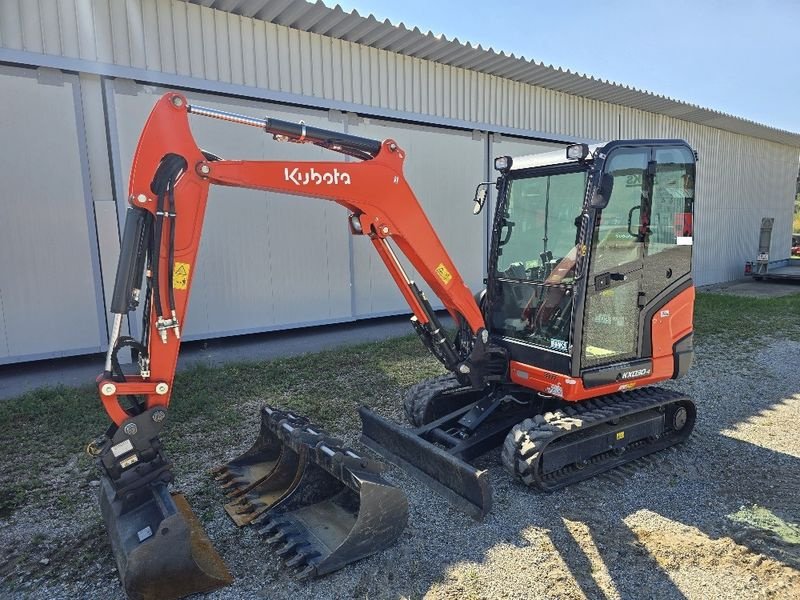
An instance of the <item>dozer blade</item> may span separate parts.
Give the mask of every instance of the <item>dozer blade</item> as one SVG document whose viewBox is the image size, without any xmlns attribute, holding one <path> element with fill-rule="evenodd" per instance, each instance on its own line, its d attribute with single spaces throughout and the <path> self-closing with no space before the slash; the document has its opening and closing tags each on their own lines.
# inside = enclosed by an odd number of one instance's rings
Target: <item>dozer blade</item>
<svg viewBox="0 0 800 600">
<path fill-rule="evenodd" d="M 408 472 L 413 476 L 436 491 L 469 515 L 477 519 L 483 518 L 491 509 L 492 497 L 486 471 L 477 469 L 467 462 L 424 439 L 420 434 L 421 430 L 410 429 L 384 419 L 365 407 L 360 407 L 359 412 L 362 422 L 362 432 L 361 441 L 380 455 Z M 436 421 L 424 429 L 429 429 L 439 422 Z"/>
<path fill-rule="evenodd" d="M 262 409 L 261 432 L 253 448 L 218 471 L 224 486 L 228 474 L 237 482 L 238 497 L 226 506 L 228 513 L 238 525 L 253 523 L 287 565 L 296 569 L 299 579 L 323 575 L 388 547 L 399 537 L 406 525 L 408 509 L 406 497 L 399 489 L 387 483 L 380 475 L 382 465 L 361 457 L 305 420 L 295 415 L 266 406 Z M 254 459 L 264 456 L 264 465 L 255 465 Z"/>
<path fill-rule="evenodd" d="M 150 483 L 124 499 L 118 497 L 110 481 L 103 476 L 100 491 L 100 505 L 125 593 L 131 600 L 170 600 L 201 592 L 207 592 L 231 584 L 232 578 L 225 564 L 216 552 L 182 494 L 169 494 L 165 482 Z"/>
</svg>

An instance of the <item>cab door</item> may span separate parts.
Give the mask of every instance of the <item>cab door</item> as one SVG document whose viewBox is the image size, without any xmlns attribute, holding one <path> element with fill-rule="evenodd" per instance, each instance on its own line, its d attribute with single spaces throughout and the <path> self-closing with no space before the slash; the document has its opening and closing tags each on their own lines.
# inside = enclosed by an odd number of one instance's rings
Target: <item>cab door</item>
<svg viewBox="0 0 800 600">
<path fill-rule="evenodd" d="M 590 265 L 586 282 L 586 296 L 583 324 L 581 366 L 587 368 L 629 360 L 638 354 L 638 326 L 641 303 L 644 245 L 641 233 L 641 208 L 648 194 L 647 171 L 650 154 L 649 147 L 621 148 L 612 151 L 604 169 L 613 179 L 612 192 L 606 207 L 596 211 L 590 251 Z"/>
<path fill-rule="evenodd" d="M 672 290 L 682 289 L 691 278 L 692 211 L 694 195 L 694 156 L 689 147 L 677 145 L 622 146 L 610 150 L 603 170 L 613 178 L 612 191 L 606 208 L 595 210 L 581 337 L 581 370 L 650 357 L 648 316 L 653 309 L 667 301 Z"/>
</svg>

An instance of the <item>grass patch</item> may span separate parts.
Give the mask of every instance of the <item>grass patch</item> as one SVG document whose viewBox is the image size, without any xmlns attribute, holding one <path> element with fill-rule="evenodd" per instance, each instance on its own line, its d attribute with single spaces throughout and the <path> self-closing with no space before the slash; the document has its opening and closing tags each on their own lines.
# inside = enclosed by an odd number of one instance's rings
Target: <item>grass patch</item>
<svg viewBox="0 0 800 600">
<path fill-rule="evenodd" d="M 795 340 L 800 339 L 800 294 L 796 294 L 773 298 L 757 298 L 709 293 L 698 293 L 696 298 L 694 327 L 696 338 L 713 337 L 727 341 L 748 340 L 761 336 L 776 335 Z"/>
<path fill-rule="evenodd" d="M 751 506 L 744 506 L 738 511 L 728 516 L 728 518 L 736 522 L 763 532 L 764 533 L 775 537 L 787 544 L 800 545 L 800 526 L 790 522 L 785 521 L 768 509 L 757 505 Z"/>
<path fill-rule="evenodd" d="M 252 409 L 263 401 L 300 412 L 336 434 L 356 432 L 359 428 L 356 408 L 364 403 L 389 414 L 400 415 L 400 391 L 418 380 L 444 372 L 413 335 L 313 354 L 264 362 L 235 363 L 213 368 L 197 366 L 176 375 L 171 413 L 163 439 L 177 466 L 181 464 L 182 454 L 196 451 L 198 442 L 218 445 L 220 440 L 231 439 L 243 419 L 257 419 Z M 16 399 L 0 402 L 0 444 L 4 449 L 0 482 L 0 517 L 6 516 L 29 501 L 43 504 L 52 503 L 68 508 L 75 504 L 48 485 L 54 471 L 64 471 L 69 477 L 82 472 L 84 478 L 96 478 L 92 462 L 82 451 L 88 441 L 105 430 L 108 422 L 93 385 L 76 388 L 59 387 L 35 390 Z M 698 293 L 695 311 L 696 338 L 714 337 L 734 341 L 775 333 L 800 340 L 800 294 L 766 299 Z"/>
</svg>

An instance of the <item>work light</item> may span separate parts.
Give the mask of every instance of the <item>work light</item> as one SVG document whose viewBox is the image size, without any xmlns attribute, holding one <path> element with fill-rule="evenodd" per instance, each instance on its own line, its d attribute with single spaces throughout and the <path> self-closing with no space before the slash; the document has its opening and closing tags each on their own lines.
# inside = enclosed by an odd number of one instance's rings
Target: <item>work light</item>
<svg viewBox="0 0 800 600">
<path fill-rule="evenodd" d="M 512 163 L 512 158 L 509 156 L 501 156 L 495 158 L 494 165 L 495 169 L 499 171 L 504 172 L 510 170 Z"/>
<path fill-rule="evenodd" d="M 588 156 L 589 152 L 589 148 L 587 144 L 579 143 L 581 144 L 573 144 L 567 147 L 566 152 L 567 159 L 574 160 L 584 160 Z"/>
</svg>

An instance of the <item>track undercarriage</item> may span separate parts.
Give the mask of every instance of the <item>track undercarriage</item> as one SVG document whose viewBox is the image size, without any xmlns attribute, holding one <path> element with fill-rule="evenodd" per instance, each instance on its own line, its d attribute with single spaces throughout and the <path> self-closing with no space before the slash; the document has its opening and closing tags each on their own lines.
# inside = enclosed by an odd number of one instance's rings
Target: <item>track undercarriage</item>
<svg viewBox="0 0 800 600">
<path fill-rule="evenodd" d="M 495 447 L 502 447 L 501 457 L 504 467 L 525 484 L 543 491 L 552 491 L 588 478 L 685 440 L 693 429 L 696 411 L 692 400 L 677 392 L 655 386 L 598 397 L 577 404 L 514 387 L 502 386 L 485 395 L 460 385 L 453 375 L 445 375 L 418 384 L 409 389 L 404 404 L 406 415 L 415 429 L 404 428 L 379 417 L 366 408 L 361 410 L 364 443 L 439 492 L 464 511 L 479 519 L 491 509 L 491 492 L 485 473 L 469 463 Z"/>
</svg>

